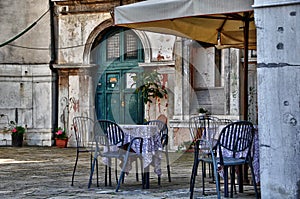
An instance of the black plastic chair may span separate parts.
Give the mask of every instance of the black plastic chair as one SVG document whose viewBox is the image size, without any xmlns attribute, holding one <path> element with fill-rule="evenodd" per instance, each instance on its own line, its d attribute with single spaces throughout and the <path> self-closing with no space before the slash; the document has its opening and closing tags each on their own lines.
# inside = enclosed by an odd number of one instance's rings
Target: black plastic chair
<svg viewBox="0 0 300 199">
<path fill-rule="evenodd" d="M 251 171 L 253 184 L 256 196 L 256 198 L 259 198 L 255 178 L 254 171 L 252 163 L 252 156 L 251 152 L 252 144 L 254 136 L 254 129 L 252 123 L 247 121 L 236 121 L 238 122 L 233 122 L 224 127 L 220 133 L 218 140 L 215 146 L 214 145 L 217 154 L 211 153 L 215 155 L 210 158 L 206 158 L 205 161 L 212 162 L 214 166 L 214 171 L 216 171 L 217 164 L 224 169 L 224 196 L 227 197 L 229 196 L 228 189 L 228 168 L 230 168 L 231 189 L 230 193 L 230 197 L 233 198 L 233 188 L 235 185 L 235 167 L 243 165 L 249 165 Z M 218 197 L 220 197 L 219 182 L 218 178 L 216 176 L 216 182 Z"/>
<path fill-rule="evenodd" d="M 149 125 L 156 125 L 158 128 L 160 132 L 161 141 L 162 145 L 162 150 L 161 152 L 165 154 L 166 158 L 167 167 L 168 177 L 169 182 L 171 182 L 170 165 L 169 161 L 168 146 L 168 129 L 167 124 L 163 122 L 160 120 L 151 120 L 147 122 L 144 124 Z M 162 184 L 161 183 L 161 178 L 162 177 L 158 176 L 158 185 Z"/>
<path fill-rule="evenodd" d="M 190 118 L 189 123 L 189 127 L 191 135 L 194 144 L 194 161 L 192 169 L 192 172 L 190 180 L 190 198 L 193 198 L 193 194 L 195 181 L 198 171 L 198 166 L 201 161 L 202 168 L 202 194 L 205 195 L 205 186 L 204 179 L 206 176 L 206 164 L 213 168 L 212 175 L 217 177 L 215 168 L 212 166 L 213 162 L 211 161 L 206 161 L 207 158 L 211 159 L 215 154 L 215 150 L 213 150 L 213 146 L 217 143 L 217 139 L 219 127 L 219 121 L 220 121 L 217 117 L 209 116 L 195 116 Z M 209 173 L 211 170 L 209 167 Z"/>
<path fill-rule="evenodd" d="M 216 148 L 218 152 L 218 157 L 216 160 L 219 165 L 224 168 L 224 193 L 225 197 L 228 197 L 228 168 L 230 167 L 231 190 L 230 195 L 231 199 L 233 196 L 233 188 L 235 185 L 235 167 L 243 165 L 249 165 L 251 171 L 253 184 L 256 196 L 258 199 L 258 194 L 252 162 L 253 161 L 252 154 L 252 145 L 254 137 L 254 128 L 252 123 L 248 121 L 238 121 L 230 124 L 223 128 L 221 132 L 217 143 Z M 229 157 L 228 154 L 224 155 L 224 150 L 226 150 L 232 153 Z"/>
<path fill-rule="evenodd" d="M 95 141 L 96 145 L 89 182 L 87 187 L 90 188 L 92 182 L 92 178 L 95 166 L 97 164 L 97 160 L 98 156 L 108 158 L 108 165 L 110 171 L 111 169 L 110 160 L 113 158 L 122 159 L 123 163 L 119 179 L 117 181 L 116 193 L 119 190 L 121 182 L 124 182 L 125 171 L 129 158 L 132 158 L 136 160 L 139 159 L 141 160 L 141 171 L 143 175 L 142 147 L 143 143 L 143 139 L 140 137 L 136 137 L 131 140 L 129 144 L 124 143 L 124 133 L 121 127 L 116 123 L 112 121 L 106 120 L 99 120 L 95 125 Z M 139 145 L 139 151 L 132 151 L 131 148 L 133 144 Z M 109 183 L 111 187 L 111 176 L 109 173 Z M 107 176 L 105 176 L 105 183 L 107 179 Z M 117 150 L 112 149 L 114 146 Z M 105 149 L 102 152 L 101 148 Z M 111 173 L 111 171 L 108 172 Z M 141 181 L 144 182 L 144 180 Z"/>
<path fill-rule="evenodd" d="M 74 178 L 78 161 L 80 152 L 81 153 L 90 153 L 91 160 L 90 163 L 92 168 L 92 154 L 94 151 L 93 145 L 92 141 L 94 140 L 94 131 L 93 133 L 94 127 L 94 122 L 91 118 L 82 116 L 78 116 L 73 118 L 73 126 L 75 134 L 76 144 L 76 158 L 72 176 L 72 181 L 71 186 L 75 185 L 74 184 Z M 97 187 L 98 185 L 98 162 L 96 162 L 97 170 Z"/>
</svg>

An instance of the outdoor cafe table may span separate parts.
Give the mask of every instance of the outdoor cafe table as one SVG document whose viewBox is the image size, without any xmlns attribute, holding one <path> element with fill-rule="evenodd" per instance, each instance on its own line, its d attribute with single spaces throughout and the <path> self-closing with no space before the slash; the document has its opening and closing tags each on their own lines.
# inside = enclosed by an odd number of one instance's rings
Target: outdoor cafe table
<svg viewBox="0 0 300 199">
<path fill-rule="evenodd" d="M 124 145 L 130 142 L 133 138 L 138 137 L 143 137 L 142 153 L 143 163 L 144 172 L 145 176 L 143 184 L 144 188 L 148 189 L 150 187 L 149 178 L 149 168 L 151 164 L 154 168 L 154 172 L 159 176 L 161 175 L 161 153 L 158 152 L 162 150 L 161 138 L 159 130 L 157 126 L 153 125 L 132 125 L 126 124 L 122 125 L 118 125 L 121 127 L 124 133 Z M 132 146 L 132 150 L 139 151 L 139 141 L 135 141 Z M 125 170 L 128 172 L 132 169 L 131 165 L 132 161 L 131 163 L 130 159 Z M 104 164 L 107 164 L 107 160 L 105 157 L 103 160 Z M 118 150 L 118 148 L 112 148 L 109 150 Z"/>
<path fill-rule="evenodd" d="M 154 125 L 120 125 L 121 129 L 122 128 L 125 135 L 124 143 L 128 143 L 131 140 L 136 137 L 142 137 L 143 139 L 142 152 L 143 162 L 143 166 L 145 174 L 145 188 L 149 188 L 149 167 L 151 164 L 154 168 L 154 172 L 159 176 L 161 175 L 161 154 L 158 152 L 163 149 L 162 148 L 160 133 L 158 127 Z M 135 151 L 139 151 L 138 148 L 139 147 L 138 143 L 132 145 L 132 149 Z M 132 164 L 128 164 L 129 166 Z M 129 170 L 131 169 L 130 167 Z"/>
</svg>

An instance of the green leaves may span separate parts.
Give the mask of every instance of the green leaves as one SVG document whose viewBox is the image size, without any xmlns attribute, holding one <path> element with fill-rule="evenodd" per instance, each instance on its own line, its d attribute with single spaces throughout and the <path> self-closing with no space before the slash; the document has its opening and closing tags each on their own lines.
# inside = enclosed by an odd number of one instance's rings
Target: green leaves
<svg viewBox="0 0 300 199">
<path fill-rule="evenodd" d="M 134 79 L 137 83 L 137 85 L 141 85 L 140 86 L 136 88 L 135 92 L 137 93 L 141 92 L 144 103 L 147 104 L 148 102 L 152 103 L 152 100 L 150 99 L 163 98 L 167 93 L 167 91 L 163 85 L 161 85 L 160 75 L 157 71 L 153 71 L 153 72 L 144 73 L 142 78 L 135 77 L 135 79 Z"/>
</svg>

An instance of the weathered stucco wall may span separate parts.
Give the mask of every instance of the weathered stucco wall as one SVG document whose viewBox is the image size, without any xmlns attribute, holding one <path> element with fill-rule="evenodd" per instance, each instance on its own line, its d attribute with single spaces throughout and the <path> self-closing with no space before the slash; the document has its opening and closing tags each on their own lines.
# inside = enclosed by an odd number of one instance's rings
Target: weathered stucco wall
<svg viewBox="0 0 300 199">
<path fill-rule="evenodd" d="M 66 15 L 58 15 L 58 44 L 59 48 L 58 53 L 58 64 L 83 64 L 84 53 L 85 45 L 88 45 L 87 40 L 93 30 L 102 22 L 111 18 L 110 13 L 96 13 L 88 14 L 84 14 Z"/>
<path fill-rule="evenodd" d="M 13 38 L 35 22 L 38 23 L 34 26 L 27 32 L 10 44 L 0 48 L 0 63 L 48 63 L 50 60 L 50 21 L 49 6 L 48 1 L 40 0 L 20 0 L 16 1 L 0 1 L 0 22 L 1 20 L 0 28 L 1 32 L 0 37 L 0 44 L 1 44 Z M 37 22 L 37 21 L 45 12 L 46 14 Z M 18 46 L 11 46 L 16 45 Z"/>
<path fill-rule="evenodd" d="M 52 119 L 52 83 L 53 81 L 50 69 L 46 70 L 48 65 L 14 65 L 11 64 L 7 65 L 1 65 L 0 70 L 0 90 L 1 94 L 0 99 L 0 113 L 8 116 L 10 121 L 14 121 L 27 128 L 25 136 L 25 142 L 29 145 L 51 145 Z M 10 144 L 3 141 L 4 137 L 0 137 L 1 144 L 3 145 Z M 4 139 L 12 140 L 11 139 L 10 135 Z M 0 127 L 2 128 L 8 125 L 4 124 Z"/>
<path fill-rule="evenodd" d="M 75 138 L 72 119 L 76 116 L 94 117 L 94 109 L 95 111 L 94 102 L 94 95 L 95 93 L 93 85 L 93 79 L 91 71 L 90 72 L 91 68 L 71 68 L 67 69 L 60 69 L 59 76 L 59 95 L 58 116 L 60 119 L 57 125 L 67 130 L 67 134 L 70 138 L 69 142 L 69 146 L 76 146 Z"/>
<path fill-rule="evenodd" d="M 49 5 L 48 1 L 40 0 L 21 0 L 19 1 L 0 1 L 0 28 L 1 32 L 0 37 L 0 45 L 15 37 L 28 27 L 36 22 L 36 24 L 27 32 L 14 41 L 0 48 L 0 113 L 8 116 L 9 120 L 15 121 L 20 125 L 27 127 L 25 135 L 25 144 L 32 145 L 44 145 L 51 146 L 53 103 L 52 94 L 54 78 L 50 69 L 49 64 L 51 58 L 50 47 L 51 42 Z M 0 133 L 0 145 L 9 145 L 11 138 L 10 134 L 4 135 Z M 4 123 L 0 128 L 1 130 L 5 125 Z"/>
<path fill-rule="evenodd" d="M 257 41 L 258 49 L 257 54 L 258 58 L 258 121 L 260 145 L 261 194 L 263 198 L 269 199 L 278 198 L 293 198 L 295 199 L 300 197 L 300 172 L 299 168 L 300 162 L 300 109 L 299 105 L 300 93 L 300 89 L 299 85 L 300 79 L 300 59 L 299 55 L 300 49 L 300 39 L 299 35 L 300 29 L 299 17 L 300 11 L 300 1 L 290 1 L 278 0 L 276 6 L 272 1 L 264 0 L 257 0 L 254 5 L 255 11 L 255 20 L 257 28 Z"/>
</svg>

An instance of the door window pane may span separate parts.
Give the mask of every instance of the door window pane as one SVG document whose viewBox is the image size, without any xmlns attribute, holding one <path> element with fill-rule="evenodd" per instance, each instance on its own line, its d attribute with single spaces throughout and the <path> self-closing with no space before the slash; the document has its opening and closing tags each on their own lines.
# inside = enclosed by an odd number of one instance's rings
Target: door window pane
<svg viewBox="0 0 300 199">
<path fill-rule="evenodd" d="M 138 41 L 136 37 L 132 32 L 126 31 L 125 34 L 125 60 L 128 59 L 137 59 L 138 53 L 137 51 L 138 47 L 138 42 L 136 41 Z"/>
<path fill-rule="evenodd" d="M 120 39 L 119 35 L 121 34 L 117 33 L 116 34 L 112 36 L 107 39 L 107 61 L 112 61 L 116 59 L 119 59 L 120 55 Z"/>
</svg>

